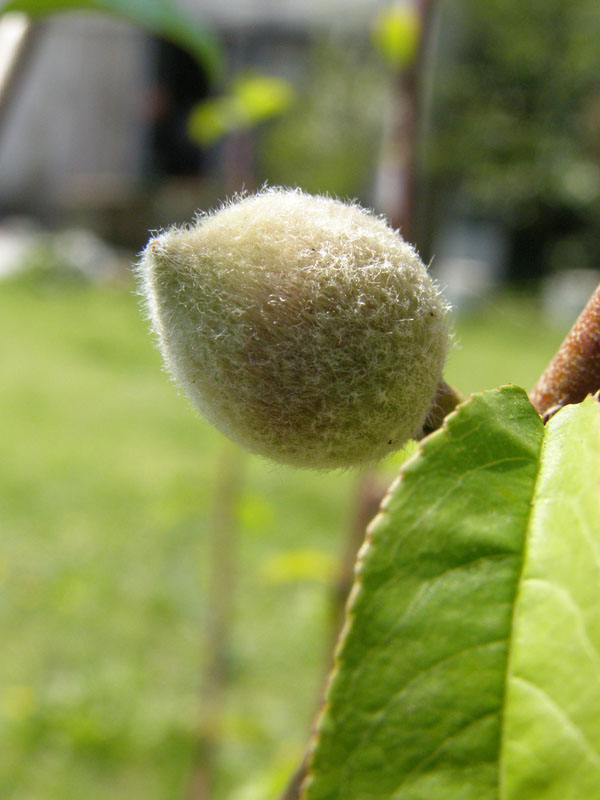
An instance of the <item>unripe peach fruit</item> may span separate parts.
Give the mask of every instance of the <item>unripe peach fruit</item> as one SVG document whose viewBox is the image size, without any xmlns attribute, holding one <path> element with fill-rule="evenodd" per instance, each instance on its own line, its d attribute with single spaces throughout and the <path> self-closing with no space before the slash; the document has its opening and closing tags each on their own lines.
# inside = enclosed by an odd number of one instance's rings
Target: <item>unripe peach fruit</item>
<svg viewBox="0 0 600 800">
<path fill-rule="evenodd" d="M 448 346 L 447 306 L 414 249 L 379 217 L 355 205 L 294 190 L 271 189 L 237 199 L 212 214 L 198 216 L 194 226 L 170 229 L 150 241 L 140 260 L 139 271 L 151 319 L 167 368 L 202 414 L 224 433 L 253 452 L 284 463 L 320 468 L 345 467 L 376 461 L 418 434 L 434 401 Z"/>
</svg>

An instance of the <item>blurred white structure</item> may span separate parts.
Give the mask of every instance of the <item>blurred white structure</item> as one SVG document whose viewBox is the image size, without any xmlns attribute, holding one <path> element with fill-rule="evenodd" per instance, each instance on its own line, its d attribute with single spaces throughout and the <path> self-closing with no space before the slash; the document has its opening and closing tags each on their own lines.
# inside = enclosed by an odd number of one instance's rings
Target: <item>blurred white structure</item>
<svg viewBox="0 0 600 800">
<path fill-rule="evenodd" d="M 435 253 L 432 270 L 436 278 L 440 283 L 446 296 L 453 306 L 459 309 L 469 307 L 502 283 L 506 276 L 507 266 L 508 244 L 506 234 L 496 223 L 460 218 L 451 222 L 442 230 L 435 243 Z"/>
<path fill-rule="evenodd" d="M 150 151 L 152 104 L 160 103 L 152 93 L 156 86 L 157 44 L 145 30 L 113 17 L 91 12 L 59 14 L 47 19 L 6 119 L 0 127 L 0 213 L 50 213 L 55 209 L 121 202 L 143 179 L 153 155 Z M 178 4 L 226 44 L 231 68 L 237 70 L 249 64 L 292 79 L 311 32 L 320 28 L 358 27 L 366 31 L 380 0 L 252 0 L 236 0 L 230 3 L 219 0 L 178 0 Z"/>
<path fill-rule="evenodd" d="M 564 269 L 551 274 L 543 281 L 541 293 L 542 307 L 545 315 L 551 323 L 568 324 L 575 320 L 600 282 L 600 271 L 591 269 Z"/>
<path fill-rule="evenodd" d="M 371 18 L 375 9 L 382 4 L 381 0 L 307 0 L 236 0 L 232 2 L 222 2 L 222 0 L 178 0 L 177 5 L 191 13 L 199 15 L 210 25 L 216 28 L 225 28 L 255 26 L 275 26 L 308 28 L 321 25 L 332 26 L 346 25 L 353 26 L 364 24 Z"/>
<path fill-rule="evenodd" d="M 0 208 L 38 209 L 47 204 L 67 202 L 92 180 L 96 200 L 103 193 L 114 195 L 125 188 L 129 181 L 139 173 L 141 163 L 143 128 L 139 101 L 148 68 L 148 38 L 139 29 L 109 17 L 86 15 L 60 15 L 47 22 L 10 110 L 0 135 Z"/>
</svg>

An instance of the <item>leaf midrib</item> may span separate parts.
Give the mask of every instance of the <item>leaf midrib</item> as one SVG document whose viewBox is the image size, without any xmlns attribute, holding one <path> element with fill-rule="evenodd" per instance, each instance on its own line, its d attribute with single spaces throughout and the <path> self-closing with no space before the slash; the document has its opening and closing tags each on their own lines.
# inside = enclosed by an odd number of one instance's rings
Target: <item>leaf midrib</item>
<svg viewBox="0 0 600 800">
<path fill-rule="evenodd" d="M 553 426 L 552 421 L 550 426 L 544 428 L 533 486 L 533 490 L 525 530 L 521 563 L 512 612 L 507 643 L 507 653 L 506 672 L 503 693 L 503 701 L 500 714 L 501 720 L 501 728 L 498 764 L 498 800 L 508 800 L 505 765 L 507 741 L 507 704 L 510 682 L 517 683 L 543 698 L 545 705 L 551 708 L 553 715 L 559 717 L 590 760 L 600 770 L 600 754 L 588 740 L 585 734 L 562 707 L 551 697 L 545 689 L 532 681 L 514 674 L 513 663 L 515 656 L 514 640 L 525 587 L 533 582 L 542 583 L 568 597 L 568 606 L 579 611 L 576 615 L 578 634 L 586 650 L 591 653 L 591 658 L 600 665 L 600 654 L 591 640 L 582 620 L 582 609 L 564 586 L 539 578 L 527 578 L 530 545 L 536 522 L 536 516 L 542 506 L 541 477 L 545 453 L 550 438 L 548 432 Z M 590 541 L 590 546 L 595 554 L 596 549 Z"/>
</svg>

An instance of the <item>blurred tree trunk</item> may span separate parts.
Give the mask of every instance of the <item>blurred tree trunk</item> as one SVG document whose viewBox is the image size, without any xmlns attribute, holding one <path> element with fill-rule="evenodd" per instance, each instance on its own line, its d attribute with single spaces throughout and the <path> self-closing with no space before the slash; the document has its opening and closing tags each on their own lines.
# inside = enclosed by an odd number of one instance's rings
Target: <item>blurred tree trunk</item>
<svg viewBox="0 0 600 800">
<path fill-rule="evenodd" d="M 416 210 L 418 139 L 421 126 L 423 68 L 430 35 L 435 4 L 434 0 L 412 0 L 411 4 L 418 21 L 418 39 L 414 56 L 406 66 L 395 71 L 387 113 L 386 127 L 375 186 L 375 206 L 388 216 L 393 227 L 399 230 L 407 241 L 414 241 L 416 226 L 415 216 Z"/>
</svg>

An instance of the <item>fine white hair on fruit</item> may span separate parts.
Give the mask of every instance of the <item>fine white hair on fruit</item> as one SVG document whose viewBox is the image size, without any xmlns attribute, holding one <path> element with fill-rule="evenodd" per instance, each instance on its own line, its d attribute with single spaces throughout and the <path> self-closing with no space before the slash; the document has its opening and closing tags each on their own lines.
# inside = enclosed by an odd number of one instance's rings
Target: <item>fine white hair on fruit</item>
<svg viewBox="0 0 600 800">
<path fill-rule="evenodd" d="M 217 428 L 253 452 L 284 463 L 320 468 L 346 467 L 376 461 L 402 445 L 421 430 L 440 382 L 448 344 L 447 306 L 414 249 L 382 219 L 356 205 L 291 189 L 270 188 L 236 199 L 212 214 L 200 215 L 193 226 L 171 229 L 150 240 L 137 267 L 150 316 L 166 366 L 200 412 Z"/>
</svg>

